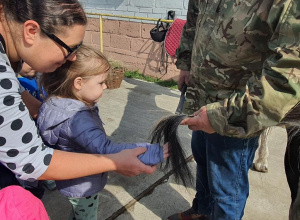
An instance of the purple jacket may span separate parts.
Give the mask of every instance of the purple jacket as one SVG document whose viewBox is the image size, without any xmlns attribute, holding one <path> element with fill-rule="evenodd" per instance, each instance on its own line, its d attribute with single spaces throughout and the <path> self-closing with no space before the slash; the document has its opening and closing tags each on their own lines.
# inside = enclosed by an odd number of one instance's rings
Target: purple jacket
<svg viewBox="0 0 300 220">
<path fill-rule="evenodd" d="M 40 133 L 45 144 L 64 151 L 84 153 L 103 154 L 110 154 L 117 153 L 125 149 L 132 149 L 140 146 L 147 147 L 147 151 L 138 157 L 144 164 L 151 165 L 155 165 L 163 160 L 163 149 L 157 144 L 140 143 L 130 144 L 118 144 L 114 143 L 108 139 L 104 130 L 97 105 L 92 108 L 87 107 L 83 102 L 72 99 L 60 98 L 60 99 L 52 97 L 46 100 L 41 106 L 37 122 Z M 61 193 L 69 197 L 85 197 L 90 196 L 102 190 L 107 182 L 107 173 L 104 173 L 80 178 L 61 181 L 56 181 L 57 187 Z"/>
</svg>

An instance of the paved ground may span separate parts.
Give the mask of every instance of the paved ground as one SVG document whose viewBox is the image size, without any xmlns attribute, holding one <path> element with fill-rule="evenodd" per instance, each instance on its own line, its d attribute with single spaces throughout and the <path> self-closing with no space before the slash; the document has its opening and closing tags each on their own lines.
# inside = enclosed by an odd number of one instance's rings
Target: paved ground
<svg viewBox="0 0 300 220">
<path fill-rule="evenodd" d="M 185 188 L 181 185 L 175 183 L 172 175 L 168 178 L 168 174 L 158 171 L 152 175 L 142 175 L 135 177 L 125 177 L 114 173 L 110 173 L 108 183 L 101 194 L 99 209 L 99 219 L 136 220 L 148 220 L 165 219 L 171 214 L 189 208 L 195 193 L 194 188 Z M 121 88 L 112 90 L 106 90 L 104 95 L 99 103 L 101 117 L 105 125 L 106 132 L 110 136 L 111 140 L 118 142 L 139 142 L 147 140 L 149 132 L 153 125 L 161 118 L 168 115 L 174 114 L 179 100 L 180 93 L 154 84 L 132 79 L 125 79 L 122 83 Z M 272 132 L 268 142 L 270 152 L 268 173 L 259 173 L 251 170 L 249 174 L 250 182 L 250 194 L 245 211 L 244 220 L 284 220 L 288 219 L 288 211 L 290 200 L 290 195 L 284 172 L 283 157 L 285 149 L 286 135 L 284 129 L 280 128 L 276 128 Z M 68 219 L 70 208 L 67 200 L 56 191 L 46 191 L 43 201 L 48 212 L 52 220 L 63 220 Z M 191 132 L 186 127 L 180 126 L 179 131 L 179 135 L 186 150 L 187 156 L 191 156 L 190 143 Z M 188 162 L 194 173 L 196 166 L 194 161 Z"/>
</svg>

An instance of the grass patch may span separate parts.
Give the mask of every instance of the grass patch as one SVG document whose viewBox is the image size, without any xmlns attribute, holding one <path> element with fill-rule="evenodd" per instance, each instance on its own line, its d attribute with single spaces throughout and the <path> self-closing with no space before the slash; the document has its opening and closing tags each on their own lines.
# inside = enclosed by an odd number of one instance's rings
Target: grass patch
<svg viewBox="0 0 300 220">
<path fill-rule="evenodd" d="M 146 76 L 142 74 L 137 71 L 126 71 L 125 73 L 125 77 L 130 78 L 138 79 L 143 80 L 148 82 L 152 82 L 164 87 L 166 87 L 172 89 L 178 89 L 177 84 L 178 83 L 173 80 L 162 80 L 158 78 L 149 76 Z"/>
</svg>

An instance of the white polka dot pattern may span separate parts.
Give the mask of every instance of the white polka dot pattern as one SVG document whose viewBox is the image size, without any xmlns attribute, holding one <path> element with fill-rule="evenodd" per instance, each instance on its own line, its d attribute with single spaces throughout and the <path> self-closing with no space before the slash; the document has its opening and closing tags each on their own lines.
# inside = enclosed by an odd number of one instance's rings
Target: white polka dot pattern
<svg viewBox="0 0 300 220">
<path fill-rule="evenodd" d="M 53 152 L 53 149 L 46 147 L 42 142 L 34 122 L 30 116 L 28 111 L 21 98 L 19 91 L 19 83 L 14 72 L 10 66 L 8 59 L 4 51 L 1 42 L 0 45 L 0 162 L 5 165 L 19 176 L 22 180 L 31 180 L 36 179 L 42 175 L 46 170 L 51 160 Z"/>
</svg>

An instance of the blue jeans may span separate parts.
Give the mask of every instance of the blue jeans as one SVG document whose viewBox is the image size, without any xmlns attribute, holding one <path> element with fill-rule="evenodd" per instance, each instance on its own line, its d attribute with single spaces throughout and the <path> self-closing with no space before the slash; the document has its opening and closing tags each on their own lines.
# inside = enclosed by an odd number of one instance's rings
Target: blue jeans
<svg viewBox="0 0 300 220">
<path fill-rule="evenodd" d="M 209 215 L 211 220 L 237 220 L 242 218 L 247 198 L 249 194 L 249 187 L 248 172 L 252 165 L 256 150 L 258 146 L 258 137 L 247 139 L 234 138 L 222 136 L 216 133 L 210 134 L 200 131 L 194 131 L 192 137 L 192 149 L 194 158 L 197 163 L 196 189 L 197 193 L 193 202 L 193 208 L 202 214 Z"/>
</svg>

